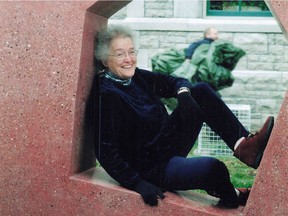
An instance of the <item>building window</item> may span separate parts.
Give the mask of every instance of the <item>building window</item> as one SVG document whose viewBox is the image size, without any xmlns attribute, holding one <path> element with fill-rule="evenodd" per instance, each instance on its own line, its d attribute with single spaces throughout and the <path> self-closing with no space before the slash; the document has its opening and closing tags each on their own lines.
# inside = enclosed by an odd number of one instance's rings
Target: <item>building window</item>
<svg viewBox="0 0 288 216">
<path fill-rule="evenodd" d="M 265 17 L 269 16 L 273 16 L 272 15 L 264 0 L 207 0 L 207 15 L 210 16 L 261 16 Z"/>
</svg>

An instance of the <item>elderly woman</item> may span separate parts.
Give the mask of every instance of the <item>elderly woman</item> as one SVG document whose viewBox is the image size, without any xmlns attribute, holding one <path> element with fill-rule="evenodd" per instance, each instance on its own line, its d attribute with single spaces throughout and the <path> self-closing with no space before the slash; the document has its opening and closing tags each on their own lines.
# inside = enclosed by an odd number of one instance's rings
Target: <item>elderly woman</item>
<svg viewBox="0 0 288 216">
<path fill-rule="evenodd" d="M 193 85 L 186 79 L 174 77 L 137 68 L 137 51 L 134 45 L 132 35 L 130 31 L 120 26 L 112 26 L 98 33 L 96 40 L 95 55 L 106 69 L 95 85 L 100 85 L 100 92 L 99 103 L 95 108 L 94 112 L 98 117 L 97 130 L 98 138 L 95 144 L 96 157 L 107 173 L 124 187 L 138 192 L 147 204 L 153 206 L 158 204 L 158 198 L 164 198 L 163 191 L 199 189 L 205 190 L 212 195 L 220 198 L 219 205 L 231 208 L 236 208 L 240 205 L 245 205 L 249 192 L 241 192 L 235 189 L 231 183 L 228 170 L 222 162 L 212 157 L 200 157 L 186 158 L 196 140 L 204 121 L 226 142 L 233 151 L 234 155 L 249 166 L 256 168 L 258 167 L 271 132 L 273 125 L 273 117 L 269 117 L 260 131 L 254 134 L 248 132 L 224 103 L 206 83 L 200 83 Z M 169 115 L 160 99 L 172 97 L 178 98 L 178 107 Z"/>
</svg>

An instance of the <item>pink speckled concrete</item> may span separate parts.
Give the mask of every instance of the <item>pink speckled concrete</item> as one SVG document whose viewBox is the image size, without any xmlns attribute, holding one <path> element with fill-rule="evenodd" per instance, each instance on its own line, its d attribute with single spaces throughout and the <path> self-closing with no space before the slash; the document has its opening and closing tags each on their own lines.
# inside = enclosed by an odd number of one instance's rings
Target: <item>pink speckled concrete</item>
<svg viewBox="0 0 288 216">
<path fill-rule="evenodd" d="M 288 90 L 283 102 L 268 144 L 258 171 L 248 202 L 244 210 L 243 215 L 252 216 L 262 216 L 266 215 L 273 216 L 283 216 L 288 215 L 288 172 L 288 99 Z M 278 22 L 287 38 L 288 26 L 288 1 L 284 0 L 265 0 L 274 16 Z"/>
<path fill-rule="evenodd" d="M 83 215 L 81 211 L 90 216 L 94 213 L 105 198 L 98 200 L 100 187 L 69 179 L 78 171 L 94 165 L 95 161 L 92 154 L 86 156 L 86 163 L 81 162 L 81 129 L 83 125 L 83 115 L 87 93 L 90 87 L 93 68 L 93 39 L 96 32 L 101 26 L 107 25 L 107 18 L 129 2 L 63 1 L 0 1 L 0 91 L 1 97 L 0 120 L 0 168 L 0 215 L 38 215 Z M 109 8 L 105 14 L 101 14 L 98 8 Z"/>
<path fill-rule="evenodd" d="M 0 215 L 7 216 L 31 215 L 35 216 L 44 215 L 58 216 L 73 215 L 89 216 L 94 215 L 123 215 L 127 216 L 144 215 L 165 215 L 170 216 L 197 215 L 242 215 L 243 208 L 232 210 L 221 209 L 214 207 L 215 201 L 211 197 L 191 192 L 183 193 L 179 196 L 171 193 L 166 193 L 166 197 L 157 208 L 152 208 L 144 204 L 139 195 L 118 186 L 100 169 L 94 169 L 95 159 L 90 148 L 83 145 L 83 116 L 87 95 L 91 86 L 93 66 L 93 38 L 99 28 L 106 25 L 109 17 L 130 1 L 0 1 L 0 99 L 1 103 L 0 118 Z M 286 97 L 270 141 L 269 148 L 260 167 L 253 192 L 247 206 L 244 210 L 245 215 L 271 215 L 270 210 L 282 213 L 287 202 L 286 193 L 287 185 L 283 179 L 287 180 L 285 145 L 287 135 L 287 107 L 288 101 Z M 268 200 L 267 194 L 274 197 L 275 201 Z M 260 209 L 264 200 L 265 208 Z"/>
<path fill-rule="evenodd" d="M 243 215 L 252 216 L 250 215 L 260 216 L 265 215 L 274 216 L 272 215 L 283 216 L 288 215 L 288 176 L 288 103 L 288 91 L 285 98 L 269 141 L 269 143 L 266 149 L 256 177 L 255 182 L 246 207 L 245 207 Z"/>
<path fill-rule="evenodd" d="M 288 40 L 288 1 L 286 0 L 265 0 L 265 1 L 273 15 L 274 15 L 274 17 L 278 22 L 278 23 L 286 37 Z"/>
</svg>

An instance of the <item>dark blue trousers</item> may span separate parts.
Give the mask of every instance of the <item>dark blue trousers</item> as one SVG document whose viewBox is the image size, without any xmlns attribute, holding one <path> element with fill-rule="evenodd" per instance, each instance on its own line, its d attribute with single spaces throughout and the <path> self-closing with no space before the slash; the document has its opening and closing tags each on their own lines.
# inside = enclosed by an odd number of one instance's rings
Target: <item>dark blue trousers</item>
<svg viewBox="0 0 288 216">
<path fill-rule="evenodd" d="M 177 107 L 171 115 L 168 123 L 173 130 L 170 141 L 172 141 L 174 155 L 172 155 L 166 167 L 165 172 L 163 186 L 170 190 L 179 190 L 200 189 L 215 193 L 224 199 L 236 199 L 236 193 L 230 180 L 229 173 L 225 165 L 220 161 L 211 157 L 200 157 L 186 158 L 197 138 L 204 122 L 224 140 L 227 145 L 233 150 L 235 144 L 239 138 L 248 136 L 249 132 L 244 127 L 237 118 L 210 86 L 204 83 L 197 83 L 191 90 L 192 97 L 194 98 L 194 106 L 191 112 L 183 112 Z"/>
</svg>

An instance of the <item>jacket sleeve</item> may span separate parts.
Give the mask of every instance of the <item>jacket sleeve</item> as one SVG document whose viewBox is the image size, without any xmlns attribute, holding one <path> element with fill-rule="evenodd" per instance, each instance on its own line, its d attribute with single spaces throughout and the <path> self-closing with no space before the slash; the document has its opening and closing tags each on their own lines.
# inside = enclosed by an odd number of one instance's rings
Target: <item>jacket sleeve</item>
<svg viewBox="0 0 288 216">
<path fill-rule="evenodd" d="M 107 93 L 101 95 L 101 106 L 98 106 L 101 108 L 100 119 L 97 120 L 101 122 L 100 123 L 97 128 L 98 140 L 95 144 L 96 157 L 101 165 L 110 176 L 122 185 L 122 186 L 132 190 L 134 189 L 136 185 L 141 179 L 140 175 L 123 159 L 119 153 L 119 147 L 117 141 L 120 135 L 119 127 L 121 124 L 120 114 L 118 111 L 117 107 L 120 107 L 120 98 L 115 94 L 111 93 L 105 94 Z M 99 109 L 95 112 L 99 113 Z"/>
<path fill-rule="evenodd" d="M 152 89 L 157 96 L 161 98 L 168 98 L 175 97 L 177 93 L 177 90 L 181 87 L 186 87 L 191 89 L 192 88 L 192 84 L 186 79 L 185 78 L 177 77 L 161 73 L 156 72 L 152 72 L 144 70 L 136 69 L 136 73 L 141 79 L 145 79 L 145 84 L 146 82 L 148 86 L 149 84 L 149 89 Z"/>
<path fill-rule="evenodd" d="M 185 58 L 187 59 L 191 59 L 193 54 L 195 50 L 200 44 L 199 42 L 195 42 L 189 45 L 189 46 L 185 51 Z"/>
</svg>

